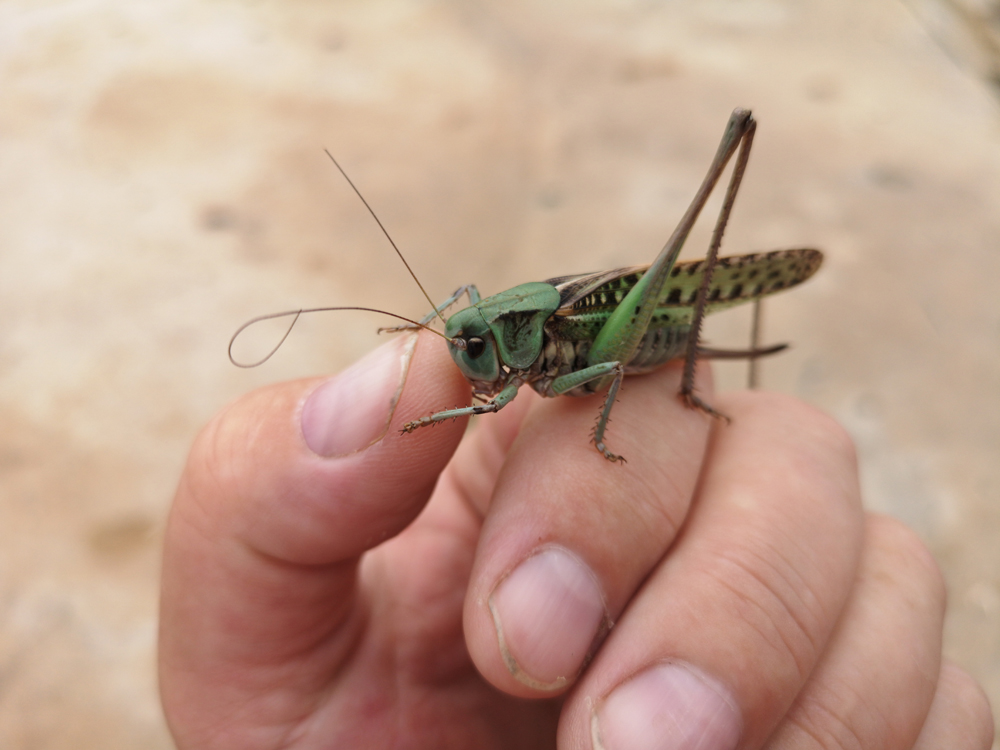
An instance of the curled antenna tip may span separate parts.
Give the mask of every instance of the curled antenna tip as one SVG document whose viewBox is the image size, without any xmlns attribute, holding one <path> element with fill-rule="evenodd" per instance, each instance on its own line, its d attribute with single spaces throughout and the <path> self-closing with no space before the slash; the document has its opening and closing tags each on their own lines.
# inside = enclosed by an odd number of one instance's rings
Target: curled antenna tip
<svg viewBox="0 0 1000 750">
<path fill-rule="evenodd" d="M 268 361 L 282 345 L 289 335 L 296 322 L 302 314 L 322 312 L 351 310 L 373 312 L 393 317 L 406 322 L 414 327 L 430 331 L 456 346 L 464 349 L 465 340 L 457 339 L 452 339 L 435 329 L 397 314 L 382 310 L 373 308 L 351 306 L 343 307 L 323 307 L 294 310 L 260 316 L 251 319 L 239 327 L 233 335 L 229 343 L 228 352 L 230 361 L 237 367 L 248 369 L 256 367 Z M 236 340 L 247 328 L 262 321 L 280 318 L 294 316 L 290 324 L 281 338 L 273 348 L 260 360 L 248 363 L 238 361 L 234 358 L 232 350 Z"/>
<path fill-rule="evenodd" d="M 298 310 L 259 316 L 248 321 L 239 327 L 230 340 L 228 348 L 228 355 L 232 364 L 238 367 L 246 369 L 257 367 L 269 360 L 282 345 L 289 335 L 292 329 L 302 313 L 308 311 Z M 250 363 L 238 362 L 233 355 L 232 350 L 236 340 L 244 330 L 257 323 L 265 320 L 274 319 L 287 316 L 294 316 L 286 331 L 274 347 L 260 360 Z"/>
</svg>

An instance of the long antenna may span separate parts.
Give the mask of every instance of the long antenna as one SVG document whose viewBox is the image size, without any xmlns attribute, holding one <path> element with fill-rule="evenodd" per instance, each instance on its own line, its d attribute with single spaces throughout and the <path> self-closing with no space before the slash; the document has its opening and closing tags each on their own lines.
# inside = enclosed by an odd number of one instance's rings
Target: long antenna
<svg viewBox="0 0 1000 750">
<path fill-rule="evenodd" d="M 258 316 L 241 325 L 233 335 L 230 341 L 228 349 L 229 360 L 236 366 L 247 369 L 257 367 L 270 359 L 286 340 L 295 324 L 302 314 L 329 311 L 352 310 L 374 312 L 390 316 L 407 322 L 414 326 L 427 330 L 443 338 L 458 349 L 465 349 L 467 345 L 465 340 L 460 338 L 450 338 L 439 331 L 430 327 L 396 314 L 378 309 L 363 307 L 321 307 L 314 308 L 294 310 Z M 288 316 L 294 316 L 287 330 L 275 346 L 261 360 L 250 363 L 237 362 L 232 353 L 233 345 L 242 332 L 252 325 L 267 320 L 275 319 Z"/>
<path fill-rule="evenodd" d="M 445 319 L 434 302 L 424 288 L 401 252 L 373 210 L 350 178 L 332 155 L 329 150 L 323 149 L 368 210 L 402 261 L 404 265 L 430 304 L 434 311 L 444 324 L 446 323 Z"/>
</svg>

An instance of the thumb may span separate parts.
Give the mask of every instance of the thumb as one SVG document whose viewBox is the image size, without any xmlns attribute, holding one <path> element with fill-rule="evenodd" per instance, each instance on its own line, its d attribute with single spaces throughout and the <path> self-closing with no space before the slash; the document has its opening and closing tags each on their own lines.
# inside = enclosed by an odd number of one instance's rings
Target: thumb
<svg viewBox="0 0 1000 750">
<path fill-rule="evenodd" d="M 366 550 L 399 532 L 421 511 L 464 431 L 464 420 L 402 436 L 398 431 L 405 422 L 468 400 L 469 388 L 439 342 L 424 334 L 391 341 L 335 377 L 278 384 L 246 395 L 217 416 L 195 440 L 167 523 L 161 590 L 160 675 L 164 707 L 178 740 L 192 732 L 216 737 L 221 725 L 285 726 L 311 702 L 345 656 L 345 648 L 331 648 L 331 642 L 352 637 L 338 633 L 352 611 L 357 558 Z M 275 701 L 267 692 L 281 689 L 283 700 Z"/>
</svg>

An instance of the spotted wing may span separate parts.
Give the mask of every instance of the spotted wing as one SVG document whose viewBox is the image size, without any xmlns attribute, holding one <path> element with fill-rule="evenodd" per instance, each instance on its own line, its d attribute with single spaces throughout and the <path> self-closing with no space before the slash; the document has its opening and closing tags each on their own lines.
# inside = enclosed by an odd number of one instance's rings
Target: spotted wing
<svg viewBox="0 0 1000 750">
<path fill-rule="evenodd" d="M 707 314 L 768 295 L 801 283 L 813 275 L 822 263 L 823 255 L 816 249 L 801 248 L 718 258 L 708 293 Z M 649 267 L 645 265 L 615 269 L 610 271 L 555 278 L 548 281 L 560 292 L 560 305 L 555 314 L 559 316 L 587 316 L 610 312 L 619 304 Z M 675 325 L 689 321 L 703 276 L 705 260 L 678 262 L 672 270 L 661 294 L 659 306 Z"/>
</svg>

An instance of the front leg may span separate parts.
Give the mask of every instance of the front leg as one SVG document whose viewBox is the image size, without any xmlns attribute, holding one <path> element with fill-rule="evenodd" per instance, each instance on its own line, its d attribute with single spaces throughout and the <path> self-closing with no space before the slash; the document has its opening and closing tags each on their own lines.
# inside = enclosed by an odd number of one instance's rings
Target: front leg
<svg viewBox="0 0 1000 750">
<path fill-rule="evenodd" d="M 484 404 L 479 404 L 461 408 L 442 411 L 407 423 L 401 429 L 401 433 L 411 433 L 421 427 L 431 425 L 449 419 L 455 419 L 461 417 L 494 412 L 498 411 L 512 401 L 517 394 L 522 381 L 515 379 L 501 390 L 492 401 Z"/>
<path fill-rule="evenodd" d="M 612 407 L 624 376 L 624 367 L 620 362 L 614 361 L 597 364 L 556 378 L 552 383 L 551 388 L 557 394 L 562 394 L 588 382 L 608 377 L 612 378 L 604 404 L 593 435 L 593 441 L 596 447 L 605 458 L 613 462 L 626 463 L 624 458 L 609 451 L 603 440 Z"/>
</svg>

